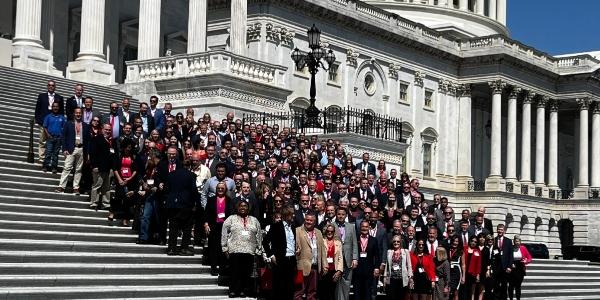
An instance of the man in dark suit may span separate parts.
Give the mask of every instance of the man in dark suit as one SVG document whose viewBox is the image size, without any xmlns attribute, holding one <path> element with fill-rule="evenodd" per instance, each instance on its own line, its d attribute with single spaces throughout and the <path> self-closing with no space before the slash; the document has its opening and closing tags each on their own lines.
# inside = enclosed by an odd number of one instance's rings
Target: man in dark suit
<svg viewBox="0 0 600 300">
<path fill-rule="evenodd" d="M 188 248 L 191 240 L 191 233 L 193 221 L 193 215 L 195 210 L 200 208 L 200 197 L 196 185 L 196 175 L 189 170 L 190 161 L 185 160 L 182 168 L 176 169 L 169 173 L 164 188 L 166 192 L 166 206 L 168 213 L 169 227 L 169 231 L 167 255 L 174 255 L 191 256 L 195 254 Z M 177 240 L 180 230 L 182 233 L 182 241 L 179 250 L 177 248 Z"/>
<path fill-rule="evenodd" d="M 130 102 L 129 98 L 124 98 L 121 103 L 121 107 L 119 107 L 118 112 L 119 118 L 121 122 L 121 126 L 122 126 L 126 123 L 132 123 L 133 125 L 133 118 L 135 114 L 135 113 L 130 110 Z"/>
<path fill-rule="evenodd" d="M 419 208 L 415 206 L 410 206 L 410 213 L 409 218 L 410 226 L 414 227 L 415 231 L 415 237 L 417 240 L 421 239 L 425 239 L 427 235 L 426 226 L 419 214 Z"/>
<path fill-rule="evenodd" d="M 110 124 L 104 124 L 102 127 L 102 134 L 92 138 L 90 142 L 90 163 L 92 171 L 93 182 L 90 195 L 90 208 L 97 208 L 101 199 L 103 208 L 110 208 L 110 197 L 109 192 L 110 188 L 109 173 L 111 169 L 114 153 L 115 155 L 114 143 L 112 139 L 112 133 Z"/>
<path fill-rule="evenodd" d="M 369 222 L 365 220 L 360 222 L 360 235 L 358 239 L 359 251 L 358 265 L 354 272 L 354 291 L 356 299 L 373 299 L 373 281 L 380 276 L 380 267 L 382 260 L 380 256 L 380 250 L 376 238 L 369 235 L 370 226 Z"/>
<path fill-rule="evenodd" d="M 67 183 L 68 177 L 73 169 L 75 170 L 73 181 L 73 192 L 77 195 L 79 195 L 79 186 L 82 175 L 82 169 L 83 163 L 88 152 L 88 146 L 90 137 L 88 124 L 83 123 L 81 119 L 82 115 L 82 109 L 78 107 L 74 109 L 74 120 L 67 122 L 63 128 L 62 143 L 63 154 L 65 157 L 65 161 L 58 189 L 57 187 L 56 192 L 61 193 L 65 190 Z"/>
<path fill-rule="evenodd" d="M 56 84 L 52 79 L 47 82 L 47 92 L 39 94 L 37 98 L 36 106 L 35 111 L 35 122 L 38 126 L 40 131 L 38 139 L 38 145 L 39 143 L 38 152 L 38 158 L 40 163 L 44 162 L 45 156 L 45 148 L 47 137 L 43 124 L 45 117 L 51 113 L 52 108 L 52 104 L 56 102 L 59 104 L 59 114 L 64 116 L 64 102 L 63 97 L 55 92 Z"/>
<path fill-rule="evenodd" d="M 484 224 L 484 220 L 483 216 L 478 215 L 477 217 L 476 215 L 474 222 L 471 222 L 471 225 L 468 230 L 470 235 L 478 236 L 481 232 L 485 235 L 491 234 L 491 233 L 488 229 L 484 227 L 483 222 Z"/>
<path fill-rule="evenodd" d="M 376 171 L 376 168 L 374 164 L 369 162 L 369 153 L 365 152 L 362 156 L 362 162 L 361 162 L 356 165 L 356 169 L 364 171 L 365 175 L 371 174 L 375 175 Z"/>
<path fill-rule="evenodd" d="M 471 237 L 475 235 L 470 233 L 469 228 L 469 224 L 465 220 L 461 220 L 460 222 L 460 226 L 457 232 L 456 233 L 460 238 L 463 246 L 467 246 Z"/>
<path fill-rule="evenodd" d="M 507 299 L 507 285 L 510 274 L 512 272 L 513 256 L 513 247 L 512 240 L 504 236 L 505 230 L 505 224 L 498 224 L 497 229 L 497 235 L 494 240 L 494 244 L 498 249 L 494 252 L 496 267 L 496 284 L 494 291 L 496 299 Z"/>
<path fill-rule="evenodd" d="M 154 121 L 155 128 L 153 129 L 156 129 L 160 132 L 162 132 L 166 124 L 166 118 L 165 118 L 163 110 L 159 108 L 157 108 L 158 101 L 158 97 L 154 95 L 150 97 L 150 104 L 149 115 L 153 117 Z"/>
<path fill-rule="evenodd" d="M 148 107 L 147 103 L 142 102 L 139 106 L 139 112 L 140 113 L 134 114 L 133 113 L 132 120 L 134 120 L 138 118 L 143 121 L 142 122 L 142 126 L 144 133 L 145 137 L 146 136 L 155 129 L 155 123 L 154 118 L 150 115 L 148 113 Z"/>
<path fill-rule="evenodd" d="M 378 210 L 372 210 L 369 215 L 368 219 L 370 227 L 369 230 L 369 236 L 376 238 L 380 258 L 386 257 L 388 245 L 387 233 L 383 224 L 379 220 L 380 216 Z M 378 278 L 374 278 L 372 282 L 372 288 L 373 298 L 376 298 L 377 294 Z M 379 266 L 380 270 L 381 275 L 385 269 L 385 264 L 383 263 Z M 381 262 L 384 262 L 383 258 Z M 367 217 L 365 214 L 365 218 Z"/>
<path fill-rule="evenodd" d="M 272 275 L 273 281 L 273 299 L 278 299 L 289 300 L 293 299 L 295 287 L 294 286 L 294 279 L 297 267 L 296 262 L 295 227 L 293 223 L 293 208 L 285 206 L 282 210 L 282 221 L 272 224 L 263 242 L 265 253 L 271 261 L 273 265 L 273 271 Z"/>
<path fill-rule="evenodd" d="M 311 210 L 310 205 L 310 196 L 303 193 L 300 197 L 300 205 L 299 209 L 295 211 L 294 216 L 294 223 L 295 227 L 297 227 L 303 224 L 305 215 L 313 211 Z"/>
<path fill-rule="evenodd" d="M 83 97 L 84 105 L 82 112 L 82 119 L 83 123 L 85 123 L 89 125 L 94 117 L 101 118 L 101 114 L 99 110 L 98 109 L 93 107 L 93 98 L 90 96 L 85 96 Z"/>
<path fill-rule="evenodd" d="M 76 84 L 74 90 L 74 95 L 67 99 L 66 104 L 66 109 L 65 107 L 67 119 L 68 121 L 72 121 L 73 119 L 73 113 L 75 108 L 83 108 L 84 106 L 83 99 L 84 99 L 82 95 L 84 90 L 84 88 L 82 84 Z"/>
<path fill-rule="evenodd" d="M 471 223 L 475 223 L 472 221 L 476 221 L 476 216 L 481 216 L 483 219 L 483 227 L 489 231 L 491 234 L 493 231 L 493 224 L 491 220 L 485 217 L 486 210 L 485 207 L 481 206 L 479 208 L 478 206 L 477 213 L 473 216 L 471 218 Z"/>
<path fill-rule="evenodd" d="M 249 215 L 253 216 L 258 219 L 262 218 L 261 217 L 261 210 L 260 203 L 252 192 L 251 189 L 250 183 L 246 182 L 241 182 L 241 191 L 240 195 L 234 198 L 233 203 L 233 207 L 237 207 L 239 202 L 246 202 L 249 206 Z"/>
<path fill-rule="evenodd" d="M 357 267 L 359 254 L 358 241 L 354 224 L 345 221 L 347 214 L 346 209 L 338 207 L 336 211 L 336 221 L 333 223 L 336 228 L 337 236 L 339 236 L 343 246 L 342 251 L 344 261 L 343 265 L 344 269 L 341 277 L 338 281 L 335 294 L 337 299 L 349 299 L 353 270 Z"/>
<path fill-rule="evenodd" d="M 110 103 L 110 110 L 108 114 L 103 115 L 101 120 L 102 124 L 107 124 L 111 126 L 112 138 L 116 140 L 120 135 L 122 130 L 121 123 L 118 113 L 118 103 L 114 101 Z"/>
<path fill-rule="evenodd" d="M 370 203 L 375 197 L 374 193 L 373 193 L 369 187 L 368 181 L 366 178 L 362 178 L 360 182 L 360 188 L 355 190 L 351 195 L 356 197 L 360 200 L 364 200 L 365 202 Z"/>
</svg>

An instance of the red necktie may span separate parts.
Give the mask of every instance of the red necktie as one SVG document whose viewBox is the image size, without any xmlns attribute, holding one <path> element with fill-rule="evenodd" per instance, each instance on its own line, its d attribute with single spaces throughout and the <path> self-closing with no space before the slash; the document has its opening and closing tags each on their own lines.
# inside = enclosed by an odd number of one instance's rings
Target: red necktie
<svg viewBox="0 0 600 300">
<path fill-rule="evenodd" d="M 114 125 L 114 117 L 112 114 L 111 116 L 110 123 L 112 129 Z"/>
<path fill-rule="evenodd" d="M 432 255 L 436 254 L 434 252 L 434 247 L 433 243 L 431 243 L 430 250 L 430 254 Z"/>
<path fill-rule="evenodd" d="M 169 167 L 169 172 L 173 172 L 175 169 L 175 164 L 170 164 Z"/>
<path fill-rule="evenodd" d="M 500 250 L 502 250 L 503 244 L 503 239 L 501 236 L 499 239 L 499 246 Z"/>
</svg>

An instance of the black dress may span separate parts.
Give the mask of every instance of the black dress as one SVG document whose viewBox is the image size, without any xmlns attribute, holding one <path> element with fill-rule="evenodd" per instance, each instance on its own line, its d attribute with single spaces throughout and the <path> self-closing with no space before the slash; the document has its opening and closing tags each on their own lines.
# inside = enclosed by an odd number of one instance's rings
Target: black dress
<svg viewBox="0 0 600 300">
<path fill-rule="evenodd" d="M 453 256 L 449 257 L 450 267 L 450 283 L 449 281 L 450 293 L 451 295 L 460 288 L 461 273 L 462 269 L 461 265 L 462 251 L 457 249 L 453 254 Z"/>
<path fill-rule="evenodd" d="M 414 287 L 413 294 L 431 294 L 431 283 L 426 273 L 422 262 L 423 258 L 421 257 L 417 257 L 417 262 L 416 271 L 413 276 L 414 276 Z M 418 271 L 423 269 L 423 272 Z"/>
</svg>

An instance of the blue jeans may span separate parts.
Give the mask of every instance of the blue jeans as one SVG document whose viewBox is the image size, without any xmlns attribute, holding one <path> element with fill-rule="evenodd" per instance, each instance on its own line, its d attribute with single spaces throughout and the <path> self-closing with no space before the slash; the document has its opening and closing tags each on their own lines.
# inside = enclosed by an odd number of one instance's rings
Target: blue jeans
<svg viewBox="0 0 600 300">
<path fill-rule="evenodd" d="M 139 239 L 145 241 L 149 241 L 150 237 L 151 237 L 150 232 L 150 226 L 154 221 L 155 227 L 159 223 L 157 209 L 156 204 L 157 206 L 155 194 L 154 194 L 147 197 L 145 201 L 143 215 L 140 221 Z"/>
<path fill-rule="evenodd" d="M 57 136 L 48 136 L 46 143 L 46 147 L 44 163 L 43 166 L 49 169 L 51 168 L 53 169 L 57 168 L 58 164 L 58 155 L 61 148 L 61 138 Z"/>
</svg>

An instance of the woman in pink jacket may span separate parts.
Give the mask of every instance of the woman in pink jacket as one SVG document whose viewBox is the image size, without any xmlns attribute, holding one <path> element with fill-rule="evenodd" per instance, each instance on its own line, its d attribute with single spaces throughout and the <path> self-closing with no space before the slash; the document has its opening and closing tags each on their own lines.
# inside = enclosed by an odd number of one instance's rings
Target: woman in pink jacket
<svg viewBox="0 0 600 300">
<path fill-rule="evenodd" d="M 526 247 L 522 245 L 520 236 L 515 235 L 513 242 L 513 247 L 514 251 L 513 255 L 514 259 L 512 267 L 512 271 L 509 276 L 510 276 L 509 280 L 508 291 L 510 299 L 513 300 L 513 296 L 515 296 L 517 300 L 520 300 L 521 294 L 521 285 L 526 274 L 526 267 L 532 260 L 532 258 Z"/>
</svg>

